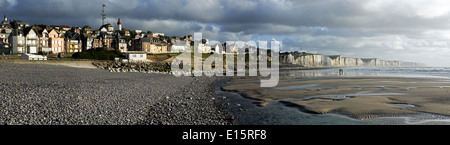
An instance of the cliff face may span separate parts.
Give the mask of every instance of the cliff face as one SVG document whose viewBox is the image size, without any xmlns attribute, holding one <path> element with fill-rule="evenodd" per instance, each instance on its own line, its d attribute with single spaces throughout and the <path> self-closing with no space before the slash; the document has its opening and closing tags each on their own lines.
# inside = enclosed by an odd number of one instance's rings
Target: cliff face
<svg viewBox="0 0 450 145">
<path fill-rule="evenodd" d="M 294 57 L 296 56 L 290 53 L 289 53 L 287 54 L 280 54 L 280 62 L 283 64 L 299 65 L 305 67 L 344 67 L 367 66 L 380 66 L 399 67 L 404 66 L 402 62 L 400 61 L 388 61 L 376 59 L 370 59 L 352 58 L 336 56 L 328 57 L 330 56 L 318 55 L 296 55 L 299 57 Z M 415 66 L 415 63 L 408 63 L 409 66 Z"/>
</svg>

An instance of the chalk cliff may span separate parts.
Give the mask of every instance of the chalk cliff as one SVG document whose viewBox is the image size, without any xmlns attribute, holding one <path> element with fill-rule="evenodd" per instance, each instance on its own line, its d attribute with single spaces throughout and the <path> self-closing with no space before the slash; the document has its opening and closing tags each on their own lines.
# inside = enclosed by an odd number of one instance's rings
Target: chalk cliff
<svg viewBox="0 0 450 145">
<path fill-rule="evenodd" d="M 390 61 L 382 60 L 374 58 L 367 59 L 357 58 L 353 58 L 337 56 L 327 56 L 315 54 L 306 54 L 284 53 L 280 55 L 280 63 L 283 64 L 293 65 L 297 65 L 305 67 L 345 67 L 366 66 L 389 67 L 401 67 L 405 66 L 410 67 L 419 66 L 423 66 L 422 64 L 410 62 L 404 63 L 400 61 Z"/>
</svg>

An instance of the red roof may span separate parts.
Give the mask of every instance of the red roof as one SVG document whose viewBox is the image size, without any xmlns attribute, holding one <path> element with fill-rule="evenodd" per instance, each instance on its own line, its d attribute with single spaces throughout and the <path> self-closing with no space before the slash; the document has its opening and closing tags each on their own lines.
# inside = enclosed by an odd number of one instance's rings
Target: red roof
<svg viewBox="0 0 450 145">
<path fill-rule="evenodd" d="M 122 24 L 121 19 L 119 17 L 117 24 L 120 25 Z"/>
<path fill-rule="evenodd" d="M 65 25 L 61 25 L 62 28 L 72 28 L 69 26 Z"/>
</svg>

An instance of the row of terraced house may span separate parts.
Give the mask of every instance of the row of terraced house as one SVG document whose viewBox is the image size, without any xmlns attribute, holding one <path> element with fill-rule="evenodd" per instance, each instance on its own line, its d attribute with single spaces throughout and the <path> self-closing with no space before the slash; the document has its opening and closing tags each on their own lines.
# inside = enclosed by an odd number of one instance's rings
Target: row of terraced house
<svg viewBox="0 0 450 145">
<path fill-rule="evenodd" d="M 30 26 L 32 25 L 18 20 L 8 21 L 6 14 L 0 28 L 0 49 L 5 50 L 9 50 L 9 54 L 36 54 L 40 53 L 45 54 L 73 53 L 85 51 L 96 48 L 116 49 L 125 53 L 128 51 L 139 51 L 147 53 L 164 53 L 181 52 L 186 49 L 190 49 L 194 45 L 191 34 L 183 38 L 177 37 L 167 37 L 162 33 L 143 32 L 140 30 L 136 30 L 132 31 L 127 29 L 122 29 L 122 23 L 119 17 L 117 24 L 119 29 L 117 31 L 112 24 L 107 24 L 103 25 L 97 30 L 92 29 L 90 26 L 78 27 L 72 27 L 65 25 L 45 25 L 43 24 Z M 202 52 L 207 53 L 211 53 L 211 48 L 204 39 L 202 45 L 203 47 Z"/>
</svg>

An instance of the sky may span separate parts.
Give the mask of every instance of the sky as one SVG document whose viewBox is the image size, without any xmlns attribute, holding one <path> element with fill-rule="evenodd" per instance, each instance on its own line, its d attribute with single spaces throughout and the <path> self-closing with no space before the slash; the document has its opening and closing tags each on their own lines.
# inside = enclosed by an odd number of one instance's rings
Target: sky
<svg viewBox="0 0 450 145">
<path fill-rule="evenodd" d="M 443 66 L 450 67 L 450 1 L 446 0 L 257 0 L 117 0 L 0 0 L 0 15 L 7 13 L 9 19 L 16 19 L 35 24 L 82 26 L 87 25 L 97 29 L 101 24 L 101 4 L 106 4 L 107 22 L 117 25 L 117 18 L 121 18 L 124 28 L 131 29 L 150 30 L 154 32 L 161 32 L 171 36 L 181 36 L 201 32 L 204 38 L 221 42 L 230 41 L 263 41 L 277 40 L 282 42 L 282 51 L 300 51 L 328 55 L 340 55 L 346 57 L 371 58 L 378 58 L 386 60 L 396 60 L 425 63 L 429 66 Z"/>
</svg>

